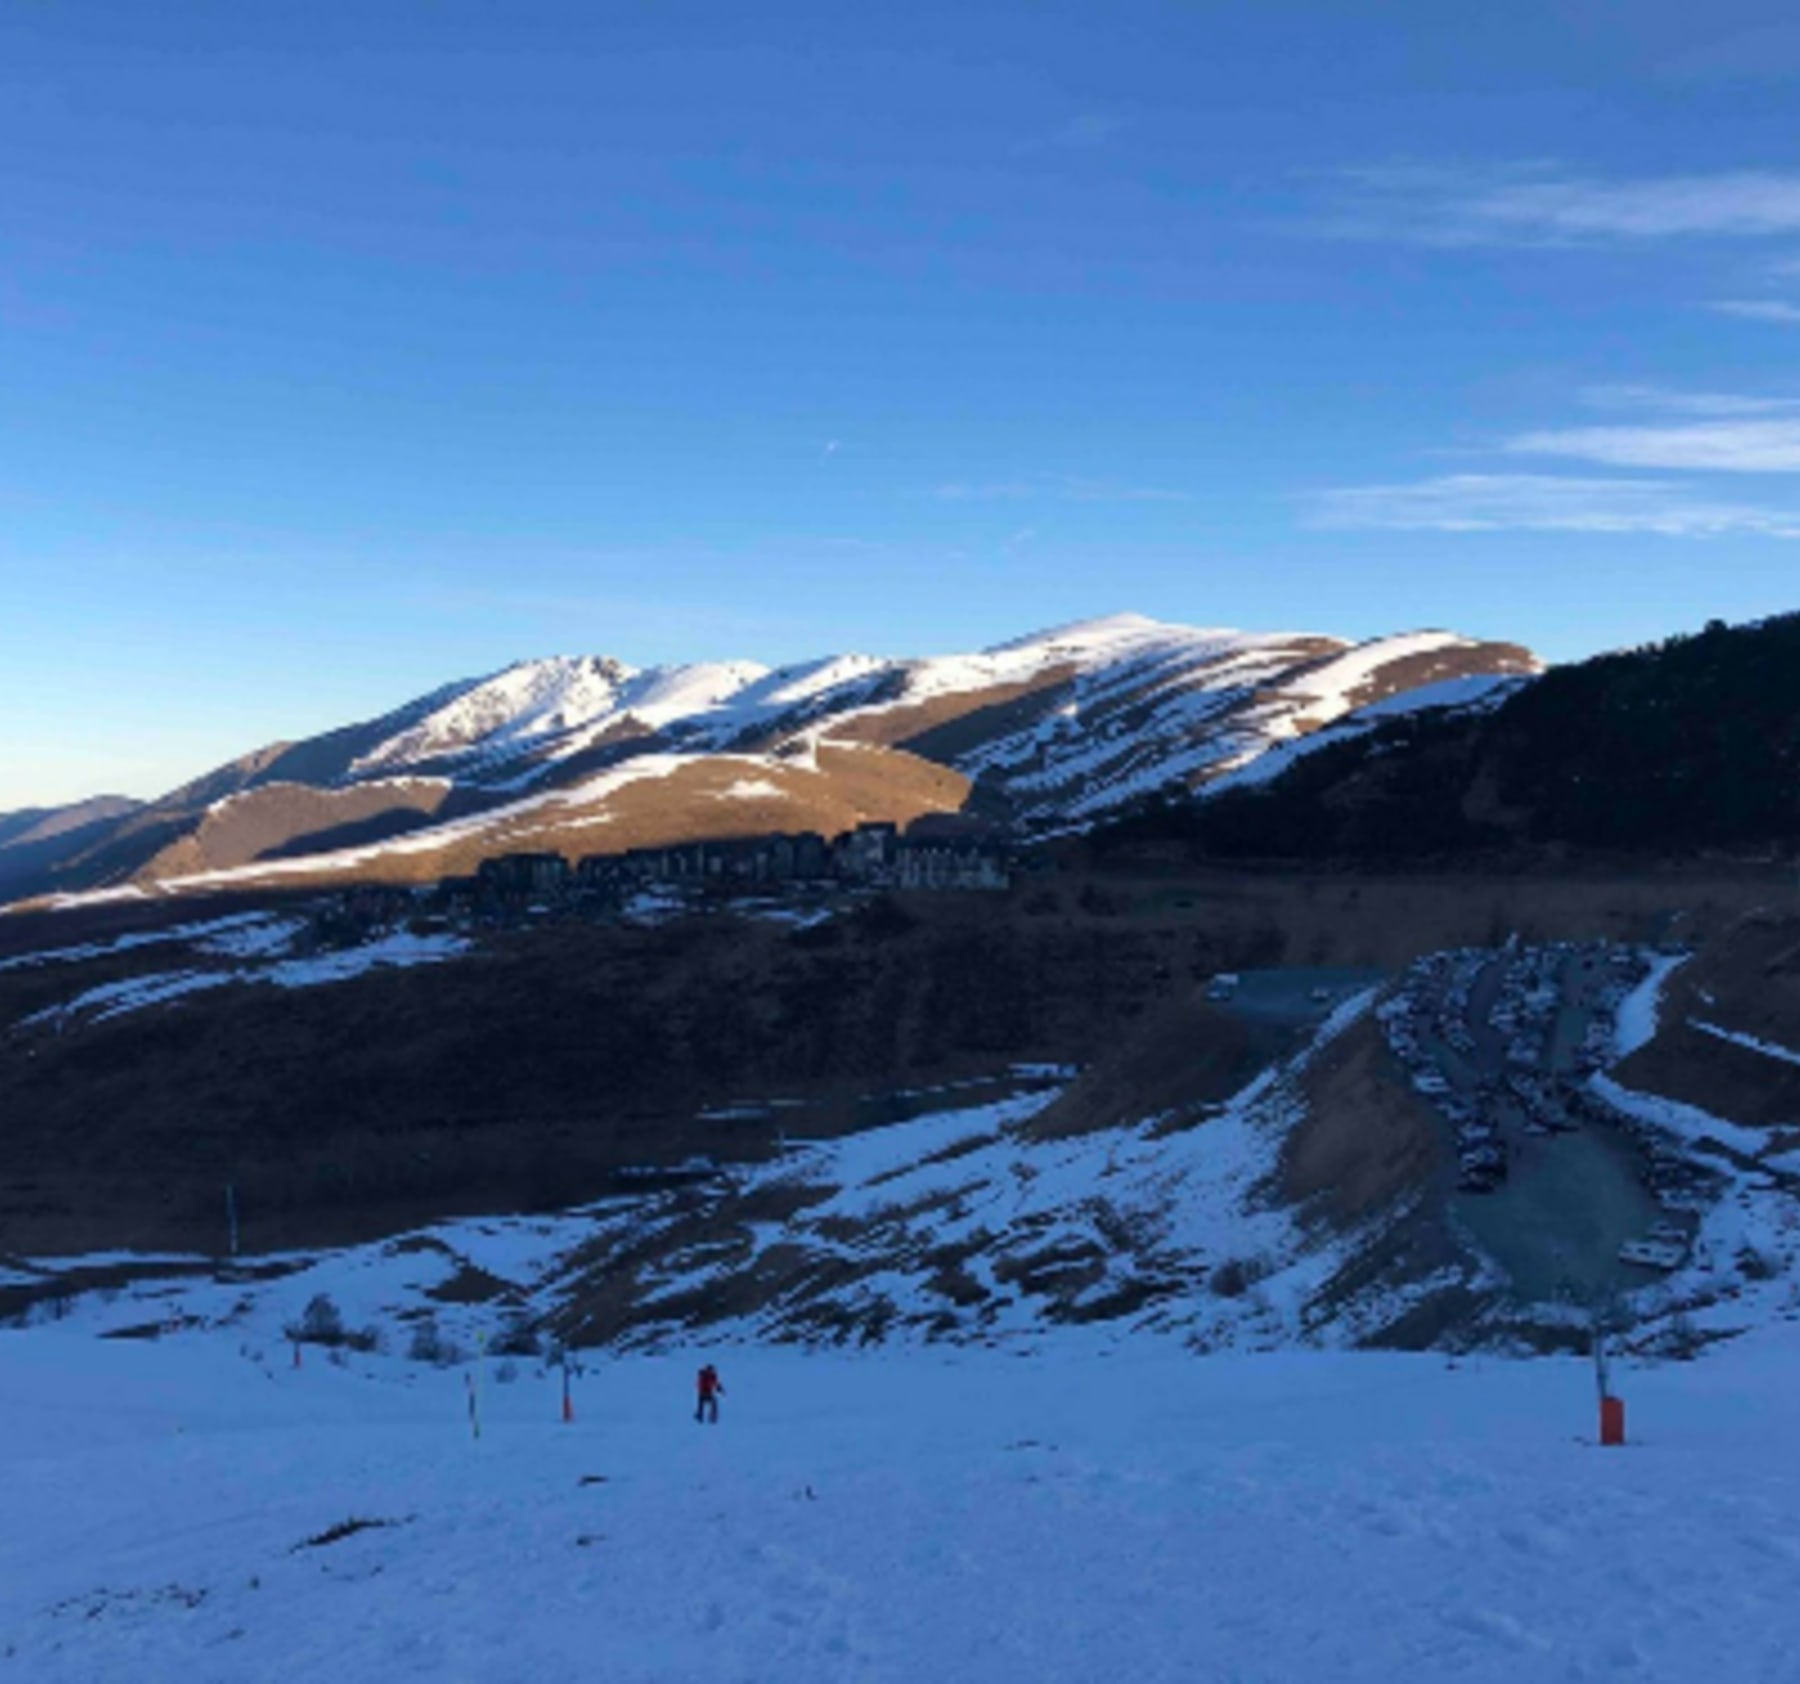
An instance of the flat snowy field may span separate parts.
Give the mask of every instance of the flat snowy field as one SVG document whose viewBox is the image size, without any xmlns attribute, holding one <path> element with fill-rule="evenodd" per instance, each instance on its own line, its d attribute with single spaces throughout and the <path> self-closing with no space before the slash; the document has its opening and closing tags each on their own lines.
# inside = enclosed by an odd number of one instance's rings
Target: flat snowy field
<svg viewBox="0 0 1800 1684">
<path fill-rule="evenodd" d="M 1194 1359 L 1160 1344 L 1102 1352 L 1060 1335 L 1041 1355 L 891 1349 L 867 1354 L 717 1351 L 728 1393 L 717 1429 L 691 1420 L 692 1356 L 599 1361 L 577 1387 L 578 1421 L 560 1425 L 554 1384 L 529 1369 L 512 1385 L 482 1382 L 483 1437 L 468 1432 L 463 1375 L 386 1360 L 265 1370 L 216 1337 L 106 1342 L 49 1327 L 0 1336 L 0 1677 L 38 1684 L 475 1681 L 1031 1682 L 1677 1679 L 1722 1684 L 1800 1678 L 1800 1482 L 1793 1431 L 1800 1330 L 1780 1324 L 1691 1364 L 1621 1371 L 1634 1445 L 1593 1448 L 1594 1383 L 1583 1362 L 1333 1354 Z M 385 1523 L 308 1545 L 353 1520 Z"/>
</svg>

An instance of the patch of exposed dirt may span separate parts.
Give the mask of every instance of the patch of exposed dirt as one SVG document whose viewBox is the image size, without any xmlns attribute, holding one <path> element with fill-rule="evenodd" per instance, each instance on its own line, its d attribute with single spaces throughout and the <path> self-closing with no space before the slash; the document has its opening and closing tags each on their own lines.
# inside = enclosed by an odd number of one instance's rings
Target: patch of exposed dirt
<svg viewBox="0 0 1800 1684">
<path fill-rule="evenodd" d="M 1297 1204 L 1321 1203 L 1339 1223 L 1350 1224 L 1388 1207 L 1405 1194 L 1420 1189 L 1442 1170 L 1447 1151 L 1443 1130 L 1425 1103 L 1402 1081 L 1375 1020 L 1367 1016 L 1337 1038 L 1305 1071 L 1300 1081 L 1307 1115 L 1288 1138 L 1280 1171 L 1282 1197 Z"/>
<path fill-rule="evenodd" d="M 1034 1138 L 1049 1140 L 1164 1117 L 1176 1124 L 1196 1120 L 1206 1107 L 1229 1099 L 1272 1062 L 1298 1044 L 1295 1032 L 1249 1021 L 1215 1008 L 1191 984 L 1135 1025 L 1028 1126 Z"/>
<path fill-rule="evenodd" d="M 1800 918 L 1789 913 L 1757 912 L 1710 941 L 1665 986 L 1658 1036 L 1614 1072 L 1625 1085 L 1672 1098 L 1743 1126 L 1779 1131 L 1800 1129 L 1800 1063 L 1702 1030 L 1700 1023 L 1800 1056 Z"/>
<path fill-rule="evenodd" d="M 474 1305 L 505 1301 L 518 1298 L 517 1289 L 509 1283 L 474 1265 L 464 1262 L 450 1279 L 425 1290 L 424 1296 L 441 1303 L 457 1305 Z"/>
</svg>

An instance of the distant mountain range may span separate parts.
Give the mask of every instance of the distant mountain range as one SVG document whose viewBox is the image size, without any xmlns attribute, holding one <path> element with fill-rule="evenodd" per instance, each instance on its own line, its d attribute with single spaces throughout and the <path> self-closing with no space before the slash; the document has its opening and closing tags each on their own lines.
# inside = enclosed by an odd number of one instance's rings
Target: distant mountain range
<svg viewBox="0 0 1800 1684">
<path fill-rule="evenodd" d="M 1354 643 L 1331 636 L 1196 629 L 1123 614 L 1023 637 L 974 654 L 903 659 L 840 654 L 777 669 L 746 661 L 634 669 L 606 656 L 559 657 L 523 662 L 486 677 L 449 684 L 379 717 L 301 741 L 263 746 L 147 804 L 102 799 L 62 810 L 0 816 L 0 899 L 131 886 L 207 887 L 241 881 L 424 880 L 513 848 L 554 848 L 573 856 L 706 837 L 784 830 L 839 830 L 860 821 L 955 813 L 1036 833 L 1085 826 L 1157 791 L 1223 788 L 1268 777 L 1311 744 L 1337 741 L 1402 712 L 1491 705 L 1542 667 L 1526 648 L 1434 630 Z"/>
</svg>

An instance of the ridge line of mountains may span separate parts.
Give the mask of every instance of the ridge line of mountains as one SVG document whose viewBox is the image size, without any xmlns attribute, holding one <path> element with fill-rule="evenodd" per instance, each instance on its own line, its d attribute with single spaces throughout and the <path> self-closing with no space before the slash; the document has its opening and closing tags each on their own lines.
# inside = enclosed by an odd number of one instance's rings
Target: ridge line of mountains
<svg viewBox="0 0 1800 1684">
<path fill-rule="evenodd" d="M 251 752 L 147 804 L 104 798 L 61 809 L 0 815 L 0 905 L 71 894 L 420 882 L 471 871 L 484 858 L 525 849 L 580 855 L 777 832 L 837 833 L 869 820 L 1004 832 L 1020 839 L 1087 833 L 1096 847 L 1170 843 L 1216 858 L 1420 858 L 1529 843 L 1636 849 L 1782 844 L 1800 833 L 1800 614 L 1725 627 L 1551 669 L 1521 645 L 1424 630 L 1363 641 L 1187 627 L 1125 614 L 1045 631 L 969 655 L 900 659 L 840 655 L 774 669 L 746 661 L 635 669 L 608 657 L 551 657 L 442 687 L 375 719 Z"/>
<path fill-rule="evenodd" d="M 1193 628 L 1123 614 L 1034 634 L 974 654 L 904 659 L 838 655 L 775 669 L 745 661 L 634 669 L 610 657 L 568 656 L 521 662 L 492 675 L 444 686 L 375 719 L 250 752 L 146 804 L 107 798 L 62 809 L 0 816 L 0 901 L 132 887 L 211 887 L 233 882 L 416 881 L 470 869 L 482 858 L 527 846 L 578 854 L 775 831 L 837 831 L 874 818 L 909 824 L 929 814 L 1029 834 L 1086 828 L 1153 794 L 1259 780 L 1308 745 L 1413 709 L 1488 706 L 1544 667 L 1527 648 L 1439 630 L 1355 642 L 1321 635 Z"/>
</svg>

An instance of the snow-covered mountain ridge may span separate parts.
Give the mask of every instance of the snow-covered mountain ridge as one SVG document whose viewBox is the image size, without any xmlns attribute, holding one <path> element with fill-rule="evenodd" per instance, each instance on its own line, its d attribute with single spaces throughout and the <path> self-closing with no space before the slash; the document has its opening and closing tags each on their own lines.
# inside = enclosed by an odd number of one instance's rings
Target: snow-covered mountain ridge
<svg viewBox="0 0 1800 1684">
<path fill-rule="evenodd" d="M 1054 690 L 1029 722 L 942 757 L 966 770 L 1016 786 L 1032 808 L 1072 793 L 1077 809 L 1097 812 L 1156 780 L 1218 773 L 1253 759 L 1261 748 L 1302 735 L 1369 703 L 1451 678 L 1514 676 L 1538 670 L 1526 651 L 1437 630 L 1355 643 L 1309 634 L 1259 634 L 1171 625 L 1127 613 L 1037 633 L 970 654 L 903 659 L 843 654 L 776 669 L 746 660 L 635 669 L 611 658 L 561 657 L 522 662 L 457 691 L 440 706 L 355 758 L 344 780 L 449 767 L 468 781 L 514 787 L 555 778 L 565 763 L 611 737 L 664 735 L 687 752 L 719 751 L 761 735 L 808 734 L 857 740 L 930 724 L 908 715 L 931 704 L 948 718 L 958 700 L 980 709 L 1002 690 Z"/>
<path fill-rule="evenodd" d="M 1358 643 L 1311 633 L 1256 633 L 1176 625 L 1124 613 L 1032 634 L 971 653 L 907 658 L 841 653 L 775 668 L 748 659 L 635 668 L 610 656 L 568 655 L 520 662 L 487 676 L 446 685 L 379 718 L 254 752 L 119 820 L 13 893 L 195 878 L 318 857 L 330 871 L 359 869 L 404 841 L 407 856 L 466 863 L 470 850 L 565 846 L 530 816 L 530 804 L 553 795 L 559 824 L 578 806 L 589 829 L 614 822 L 620 798 L 631 807 L 630 841 L 678 841 L 701 835 L 816 828 L 967 807 L 1037 831 L 1083 826 L 1148 793 L 1257 776 L 1256 768 L 1410 707 L 1466 706 L 1491 701 L 1542 668 L 1527 649 L 1443 631 L 1417 631 Z"/>
</svg>

